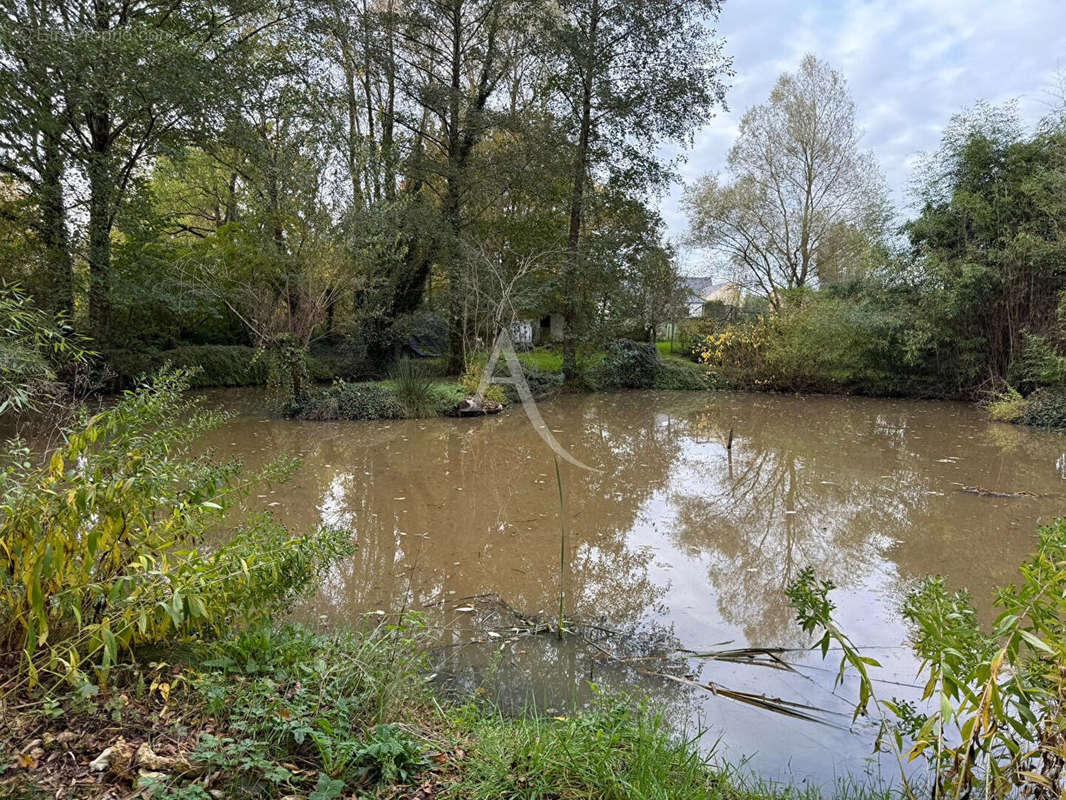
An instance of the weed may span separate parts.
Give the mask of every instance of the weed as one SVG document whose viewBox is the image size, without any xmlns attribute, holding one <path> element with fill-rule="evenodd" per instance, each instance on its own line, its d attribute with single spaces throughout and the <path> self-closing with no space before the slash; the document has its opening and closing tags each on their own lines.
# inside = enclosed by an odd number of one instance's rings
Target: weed
<svg viewBox="0 0 1066 800">
<path fill-rule="evenodd" d="M 404 411 L 405 416 L 415 418 L 434 416 L 436 412 L 436 403 L 435 380 L 424 373 L 420 365 L 409 359 L 401 359 L 394 368 L 390 376 L 391 387 Z"/>
</svg>

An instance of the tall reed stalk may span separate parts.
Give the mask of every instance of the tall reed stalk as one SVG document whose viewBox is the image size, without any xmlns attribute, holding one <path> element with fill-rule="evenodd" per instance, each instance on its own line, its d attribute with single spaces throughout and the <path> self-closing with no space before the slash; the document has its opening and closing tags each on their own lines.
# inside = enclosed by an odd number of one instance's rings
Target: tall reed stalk
<svg viewBox="0 0 1066 800">
<path fill-rule="evenodd" d="M 565 580 L 567 540 L 566 517 L 563 486 L 558 458 L 554 456 L 555 471 L 557 482 L 561 533 L 560 538 L 560 562 L 557 625 L 557 638 L 562 641 L 564 629 Z"/>
</svg>

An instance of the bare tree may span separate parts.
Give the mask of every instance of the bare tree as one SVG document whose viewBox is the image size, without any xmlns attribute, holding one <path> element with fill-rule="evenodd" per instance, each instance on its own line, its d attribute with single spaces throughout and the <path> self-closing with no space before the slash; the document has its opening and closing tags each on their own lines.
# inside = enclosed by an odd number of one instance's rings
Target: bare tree
<svg viewBox="0 0 1066 800">
<path fill-rule="evenodd" d="M 728 178 L 709 175 L 688 190 L 684 203 L 690 219 L 692 244 L 714 250 L 735 264 L 745 284 L 768 297 L 776 308 L 781 291 L 824 282 L 849 273 L 887 222 L 888 205 L 881 175 L 873 156 L 860 150 L 853 103 L 842 74 L 808 54 L 797 72 L 781 74 L 767 102 L 746 111 L 728 160 Z"/>
</svg>

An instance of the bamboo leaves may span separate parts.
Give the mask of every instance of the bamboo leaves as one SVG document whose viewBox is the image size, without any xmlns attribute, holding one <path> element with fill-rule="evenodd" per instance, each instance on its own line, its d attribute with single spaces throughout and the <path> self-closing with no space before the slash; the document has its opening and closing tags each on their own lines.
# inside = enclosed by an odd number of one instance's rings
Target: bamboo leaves
<svg viewBox="0 0 1066 800">
<path fill-rule="evenodd" d="M 902 759 L 904 734 L 913 741 L 905 759 L 927 758 L 935 773 L 934 797 L 964 797 L 979 787 L 988 796 L 1005 796 L 1019 791 L 1034 798 L 1059 798 L 1066 787 L 1062 783 L 1066 758 L 1066 669 L 1066 519 L 1040 529 L 1040 546 L 1031 560 L 1021 568 L 1022 582 L 998 590 L 997 603 L 1003 609 L 990 634 L 982 631 L 967 592 L 948 593 L 942 579 L 932 578 L 906 600 L 903 613 L 913 630 L 914 647 L 922 660 L 920 670 L 926 677 L 923 700 L 936 704 L 924 715 L 902 703 L 876 700 L 866 666 L 874 666 L 832 622 L 833 607 L 827 596 L 832 584 L 816 582 L 808 569 L 788 592 L 804 630 L 817 635 L 824 654 L 829 640 L 839 643 L 844 652 L 840 675 L 849 667 L 858 670 L 861 688 L 857 711 L 872 701 L 896 717 L 886 730 Z"/>
<path fill-rule="evenodd" d="M 254 620 L 291 598 L 348 546 L 347 536 L 333 530 L 294 537 L 268 515 L 247 516 L 221 530 L 228 542 L 207 552 L 199 548 L 207 533 L 227 524 L 226 512 L 263 479 L 284 478 L 296 465 L 284 458 L 257 475 L 244 475 L 236 463 L 219 464 L 189 455 L 189 443 L 224 417 L 200 410 L 183 397 L 185 376 L 170 372 L 124 397 L 115 407 L 84 421 L 40 467 L 22 459 L 6 473 L 0 502 L 0 651 L 21 652 L 26 678 L 33 684 L 45 673 L 83 683 L 90 679 L 81 671 L 86 664 L 95 667 L 98 680 L 105 681 L 109 670 L 136 644 Z"/>
</svg>

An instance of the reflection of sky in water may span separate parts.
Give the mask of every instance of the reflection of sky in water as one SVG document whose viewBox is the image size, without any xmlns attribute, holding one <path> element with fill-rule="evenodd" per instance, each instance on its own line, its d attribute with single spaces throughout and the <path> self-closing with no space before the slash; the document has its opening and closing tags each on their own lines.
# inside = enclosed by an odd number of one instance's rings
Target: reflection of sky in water
<svg viewBox="0 0 1066 800">
<path fill-rule="evenodd" d="M 981 603 L 990 585 L 1007 581 L 1034 543 L 1033 527 L 1057 513 L 1066 470 L 1062 436 L 992 423 L 965 405 L 843 398 L 677 393 L 628 393 L 594 397 L 563 397 L 544 404 L 541 412 L 559 440 L 581 460 L 605 470 L 598 475 L 563 466 L 570 544 L 566 580 L 571 614 L 610 628 L 655 630 L 659 640 L 688 648 L 804 645 L 782 591 L 808 564 L 841 587 L 833 594 L 841 627 L 884 662 L 883 679 L 908 684 L 916 665 L 902 644 L 907 634 L 894 610 L 909 584 L 930 572 L 945 574 L 953 586 L 970 585 Z M 293 422 L 265 419 L 247 394 L 219 393 L 223 401 L 250 409 L 210 441 L 223 454 L 236 451 L 253 465 L 282 450 L 300 453 L 305 463 L 292 482 L 268 496 L 282 520 L 296 529 L 326 523 L 352 529 L 359 550 L 331 571 L 317 595 L 299 614 L 338 625 L 356 624 L 367 611 L 425 609 L 442 646 L 467 642 L 478 635 L 468 614 L 454 612 L 460 598 L 492 592 L 525 614 L 551 614 L 557 599 L 559 563 L 558 506 L 551 455 L 521 412 L 490 419 L 406 421 L 386 424 Z M 526 639 L 493 656 L 499 645 L 450 649 L 445 668 L 458 686 L 487 685 L 510 706 L 532 701 L 548 708 L 588 699 L 582 687 L 591 678 L 614 689 L 638 687 L 682 724 L 706 726 L 705 740 L 731 759 L 752 755 L 751 767 L 771 776 L 831 782 L 836 773 L 862 771 L 870 760 L 870 730 L 855 735 L 785 718 L 622 668 L 601 665 L 576 647 Z M 799 674 L 709 661 L 688 663 L 699 680 L 845 710 L 856 687 L 833 688 L 832 664 L 799 654 Z M 1042 494 L 1036 500 L 983 497 L 959 491 L 964 486 Z M 908 687 L 886 683 L 883 696 L 909 696 Z M 731 458 L 724 447 L 731 427 L 736 434 Z"/>
</svg>

